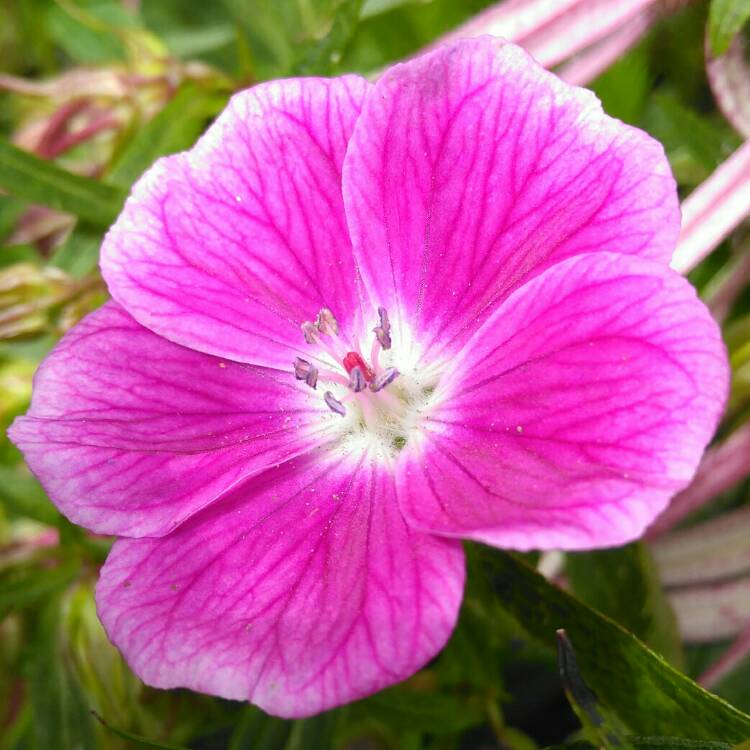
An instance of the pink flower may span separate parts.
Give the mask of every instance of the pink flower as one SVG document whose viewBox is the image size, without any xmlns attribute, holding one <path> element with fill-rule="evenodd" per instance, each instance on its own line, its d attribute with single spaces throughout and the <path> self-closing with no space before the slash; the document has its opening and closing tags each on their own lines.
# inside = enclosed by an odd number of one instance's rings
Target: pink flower
<svg viewBox="0 0 750 750">
<path fill-rule="evenodd" d="M 719 417 L 727 388 L 727 362 L 716 326 L 688 283 L 667 267 L 678 234 L 679 212 L 674 182 L 660 146 L 645 134 L 604 116 L 594 95 L 558 81 L 519 48 L 488 37 L 452 44 L 385 73 L 375 86 L 357 77 L 276 81 L 239 93 L 192 151 L 161 160 L 141 179 L 102 248 L 102 270 L 114 298 L 65 337 L 38 371 L 31 410 L 12 427 L 12 436 L 59 508 L 76 523 L 120 537 L 102 571 L 97 593 L 99 613 L 110 637 L 145 683 L 166 688 L 181 686 L 255 703 L 276 715 L 303 716 L 358 698 L 413 674 L 443 647 L 456 621 L 464 582 L 463 538 L 516 549 L 612 546 L 636 538 L 692 476 Z"/>
</svg>

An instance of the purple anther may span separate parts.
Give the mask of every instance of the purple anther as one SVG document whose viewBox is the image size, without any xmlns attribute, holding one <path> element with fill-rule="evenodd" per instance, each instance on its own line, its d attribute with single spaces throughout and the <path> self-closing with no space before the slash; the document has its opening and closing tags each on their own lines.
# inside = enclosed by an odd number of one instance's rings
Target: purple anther
<svg viewBox="0 0 750 750">
<path fill-rule="evenodd" d="M 338 334 L 339 328 L 337 321 L 333 314 L 329 308 L 322 308 L 318 314 L 315 323 L 316 328 L 322 333 L 328 335 Z"/>
<path fill-rule="evenodd" d="M 318 369 L 309 362 L 298 357 L 294 362 L 294 372 L 297 380 L 304 380 L 308 386 L 314 389 L 316 388 L 318 377 Z"/>
<path fill-rule="evenodd" d="M 297 380 L 305 380 L 308 374 L 311 367 L 312 367 L 311 363 L 301 358 L 297 357 L 294 362 L 294 370 L 295 376 Z"/>
<path fill-rule="evenodd" d="M 330 391 L 326 391 L 324 395 L 324 400 L 327 406 L 334 412 L 342 416 L 345 416 L 346 410 L 344 406 L 340 401 L 336 399 Z"/>
<path fill-rule="evenodd" d="M 387 311 L 384 307 L 379 307 L 378 311 L 380 326 L 386 334 L 390 333 L 391 328 Z"/>
<path fill-rule="evenodd" d="M 379 325 L 373 329 L 378 341 L 383 349 L 387 350 L 391 348 L 392 342 L 390 335 L 391 328 L 387 310 L 383 307 L 378 307 Z"/>
<path fill-rule="evenodd" d="M 306 342 L 309 344 L 315 344 L 320 342 L 320 333 L 316 326 L 311 321 L 307 321 L 300 325 Z"/>
<path fill-rule="evenodd" d="M 349 387 L 355 392 L 362 392 L 367 386 L 367 382 L 364 374 L 362 370 L 359 366 L 355 366 L 350 373 L 350 378 Z"/>
<path fill-rule="evenodd" d="M 374 392 L 378 392 L 394 381 L 400 374 L 396 368 L 388 368 L 378 375 L 370 385 L 370 389 Z"/>
</svg>

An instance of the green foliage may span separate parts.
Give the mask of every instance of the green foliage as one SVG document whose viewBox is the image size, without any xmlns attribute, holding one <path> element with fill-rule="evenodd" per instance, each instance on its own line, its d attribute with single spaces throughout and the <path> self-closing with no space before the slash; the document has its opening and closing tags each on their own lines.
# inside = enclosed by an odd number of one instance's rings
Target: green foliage
<svg viewBox="0 0 750 750">
<path fill-rule="evenodd" d="M 188 750 L 190 749 L 169 743 L 159 742 L 115 727 L 110 725 L 100 716 L 95 711 L 91 714 L 111 733 L 126 740 L 131 744 L 138 747 L 152 748 L 156 750 Z"/>
<path fill-rule="evenodd" d="M 53 748 L 63 750 L 92 750 L 96 747 L 91 719 L 86 704 L 86 699 L 61 647 L 61 636 L 58 627 L 59 597 L 53 597 L 38 608 L 31 630 L 30 653 L 28 659 L 30 701 L 33 714 L 33 736 L 36 749 Z"/>
<path fill-rule="evenodd" d="M 5 188 L 15 197 L 27 201 L 41 204 L 68 213 L 86 220 L 96 226 L 107 227 L 116 217 L 124 200 L 124 194 L 120 189 L 110 185 L 67 172 L 51 163 L 34 156 L 0 139 L 0 187 Z"/>
<path fill-rule="evenodd" d="M 674 665 L 680 667 L 683 662 L 676 620 L 664 593 L 648 549 L 642 542 L 619 548 L 572 554 L 567 557 L 566 569 L 573 591 L 581 600 L 617 622 Z"/>
<path fill-rule="evenodd" d="M 732 39 L 742 28 L 750 18 L 750 2 L 746 0 L 712 0 L 710 5 L 709 24 L 709 36 L 712 52 L 717 56 L 723 54 L 727 49 Z"/>
<path fill-rule="evenodd" d="M 602 701 L 620 718 L 633 734 L 670 736 L 730 742 L 738 742 L 750 736 L 750 717 L 702 689 L 646 647 L 633 635 L 612 621 L 588 608 L 570 595 L 556 588 L 529 567 L 510 554 L 487 549 L 483 558 L 494 593 L 529 634 L 551 645 L 555 645 L 555 634 L 560 628 L 565 630 L 574 648 L 584 677 Z"/>
<path fill-rule="evenodd" d="M 506 750 L 620 748 L 642 750 L 726 750 L 750 736 L 750 718 L 679 673 L 685 650 L 688 674 L 700 675 L 727 646 L 684 647 L 646 544 L 566 556 L 567 593 L 555 587 L 514 556 L 467 544 L 469 574 L 458 626 L 441 654 L 411 679 L 358 702 L 305 720 L 287 721 L 268 716 L 256 708 L 183 691 L 156 691 L 143 686 L 109 643 L 94 612 L 93 585 L 112 540 L 89 535 L 61 517 L 8 441 L 0 442 L 0 750 L 125 750 L 136 747 L 182 750 L 456 750 L 498 746 Z M 0 15 L 0 72 L 51 85 L 52 94 L 0 91 L 0 420 L 3 429 L 28 406 L 34 369 L 64 331 L 107 297 L 97 270 L 100 241 L 134 182 L 158 158 L 190 147 L 225 104 L 232 92 L 270 77 L 356 73 L 373 76 L 391 62 L 408 56 L 487 7 L 492 0 L 220 0 L 216 2 L 91 0 L 5 0 Z M 643 40 L 591 84 L 608 113 L 647 130 L 663 142 L 683 195 L 709 176 L 741 143 L 712 100 L 704 71 L 706 31 L 715 55 L 721 53 L 750 16 L 748 0 L 705 0 L 663 17 Z M 90 97 L 96 108 L 112 115 L 115 125 L 47 160 L 34 155 L 33 134 L 72 97 Z M 735 372 L 725 433 L 750 417 L 750 289 L 746 280 L 723 328 Z M 708 299 L 739 272 L 740 231 L 690 276 Z M 58 78 L 83 66 L 111 80 L 130 81 L 125 95 L 82 88 L 65 94 Z M 747 658 L 714 689 L 742 710 L 750 711 Z M 34 215 L 40 205 L 63 212 L 62 222 L 47 232 Z M 29 310 L 11 335 L 2 325 L 20 310 Z M 728 500 L 735 505 L 747 501 L 747 487 L 738 487 Z"/>
<path fill-rule="evenodd" d="M 351 41 L 358 26 L 363 0 L 341 0 L 337 6 L 330 30 L 322 39 L 311 44 L 294 67 L 293 72 L 298 75 L 331 74 L 343 57 L 346 48 Z"/>
</svg>

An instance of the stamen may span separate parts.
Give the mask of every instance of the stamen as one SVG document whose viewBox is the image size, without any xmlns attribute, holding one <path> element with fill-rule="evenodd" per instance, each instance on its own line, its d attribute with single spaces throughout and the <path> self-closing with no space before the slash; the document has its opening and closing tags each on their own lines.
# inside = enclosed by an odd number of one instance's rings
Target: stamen
<svg viewBox="0 0 750 750">
<path fill-rule="evenodd" d="M 301 327 L 306 343 L 311 344 L 316 344 L 320 342 L 320 333 L 315 324 L 309 321 L 305 321 L 301 326 Z"/>
<path fill-rule="evenodd" d="M 306 384 L 312 388 L 316 389 L 319 372 L 317 368 L 309 362 L 299 357 L 295 359 L 294 368 L 295 376 L 297 380 L 305 380 Z"/>
<path fill-rule="evenodd" d="M 370 389 L 374 392 L 380 391 L 394 381 L 400 374 L 396 368 L 391 367 L 386 369 L 382 373 L 378 375 L 370 385 Z"/>
<path fill-rule="evenodd" d="M 335 383 L 346 387 L 350 387 L 350 380 L 343 375 L 330 369 L 324 368 L 320 368 L 318 371 L 319 380 L 331 383 Z"/>
<path fill-rule="evenodd" d="M 371 348 L 370 359 L 371 366 L 374 374 L 378 374 L 380 370 L 379 354 L 382 348 L 382 347 L 377 337 L 373 339 Z"/>
<path fill-rule="evenodd" d="M 359 366 L 355 366 L 350 373 L 350 378 L 349 387 L 356 393 L 363 391 L 367 386 L 367 382 L 364 374 Z"/>
<path fill-rule="evenodd" d="M 334 397 L 330 391 L 326 391 L 324 395 L 324 400 L 327 406 L 334 412 L 338 414 L 343 417 L 346 413 L 346 409 L 342 403 Z"/>
<path fill-rule="evenodd" d="M 390 335 L 391 327 L 387 311 L 384 307 L 378 307 L 379 325 L 373 329 L 378 341 L 384 350 L 391 349 L 392 343 Z"/>
<path fill-rule="evenodd" d="M 318 314 L 315 323 L 316 328 L 323 334 L 330 335 L 337 335 L 339 331 L 339 327 L 336 319 L 330 309 L 323 307 Z"/>
</svg>

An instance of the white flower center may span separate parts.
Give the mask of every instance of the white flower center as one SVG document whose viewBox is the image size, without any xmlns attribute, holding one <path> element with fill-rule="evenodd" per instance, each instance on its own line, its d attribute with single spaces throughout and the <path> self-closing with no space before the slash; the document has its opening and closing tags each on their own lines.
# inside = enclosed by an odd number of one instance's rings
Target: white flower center
<svg viewBox="0 0 750 750">
<path fill-rule="evenodd" d="M 323 398 L 329 409 L 338 417 L 330 424 L 338 443 L 347 454 L 365 452 L 386 462 L 393 462 L 404 449 L 418 447 L 423 437 L 422 427 L 434 404 L 440 368 L 424 366 L 420 361 L 420 352 L 409 331 L 400 326 L 391 339 L 391 326 L 386 310 L 379 308 L 379 323 L 373 330 L 368 359 L 361 352 L 368 348 L 360 345 L 348 346 L 339 336 L 338 324 L 328 308 L 321 310 L 315 322 L 306 322 L 302 327 L 306 341 L 317 349 L 311 360 L 297 359 L 294 366 L 296 378 L 305 381 L 310 388 L 324 390 Z"/>
</svg>

